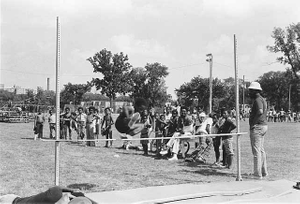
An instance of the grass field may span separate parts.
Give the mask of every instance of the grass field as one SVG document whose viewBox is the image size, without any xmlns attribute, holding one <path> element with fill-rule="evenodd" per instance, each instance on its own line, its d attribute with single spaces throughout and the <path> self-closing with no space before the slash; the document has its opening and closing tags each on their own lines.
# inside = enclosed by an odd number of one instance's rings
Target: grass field
<svg viewBox="0 0 300 204">
<path fill-rule="evenodd" d="M 104 148 L 104 142 L 97 143 L 98 147 L 86 147 L 73 143 L 61 143 L 60 150 L 60 185 L 80 189 L 86 192 L 94 192 L 130 189 L 151 186 L 156 186 L 189 183 L 203 183 L 227 181 L 235 181 L 236 175 L 236 164 L 232 171 L 226 171 L 209 166 L 214 162 L 214 154 L 213 150 L 207 164 L 195 164 L 187 163 L 182 160 L 174 163 L 164 159 L 156 160 L 153 153 L 149 156 L 143 156 L 143 151 L 133 150 L 128 151 L 117 148 L 121 146 L 121 141 L 115 141 L 112 148 Z M 0 123 L 0 195 L 11 193 L 17 194 L 21 196 L 28 196 L 45 190 L 49 187 L 54 185 L 54 142 L 33 141 L 32 123 Z M 287 179 L 293 181 L 300 181 L 300 123 L 269 123 L 269 130 L 265 140 L 265 148 L 268 156 L 269 180 Z M 252 172 L 252 155 L 250 146 L 249 135 L 243 135 L 241 139 L 241 160 L 242 176 L 244 180 L 248 180 L 246 174 Z M 241 132 L 248 132 L 248 126 L 247 122 L 241 121 Z M 45 138 L 49 136 L 48 123 L 44 127 L 44 132 Z M 113 138 L 117 138 L 118 134 L 114 128 Z"/>
</svg>

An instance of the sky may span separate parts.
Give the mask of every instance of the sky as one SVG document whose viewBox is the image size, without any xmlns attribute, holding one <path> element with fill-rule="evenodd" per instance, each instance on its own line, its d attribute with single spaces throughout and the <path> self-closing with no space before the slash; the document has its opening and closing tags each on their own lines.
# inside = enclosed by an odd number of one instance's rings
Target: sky
<svg viewBox="0 0 300 204">
<path fill-rule="evenodd" d="M 278 54 L 271 53 L 266 49 L 266 45 L 273 45 L 275 40 L 271 37 L 274 27 L 285 28 L 289 25 L 300 21 L 300 0 L 109 0 L 1 0 L 1 54 L 0 83 L 7 87 L 18 86 L 35 89 L 39 86 L 46 89 L 46 80 L 50 77 L 50 89 L 55 91 L 56 55 L 56 20 L 59 16 L 61 28 L 61 62 L 59 83 L 61 88 L 69 82 L 74 84 L 85 83 L 93 78 L 102 76 L 93 72 L 92 66 L 86 59 L 105 48 L 114 54 L 122 52 L 128 55 L 130 64 L 134 67 L 143 67 L 148 63 L 158 62 L 168 67 L 169 74 L 166 78 L 166 84 L 168 93 L 175 97 L 174 90 L 184 83 L 199 75 L 205 78 L 209 77 L 209 64 L 206 60 L 206 54 L 211 53 L 213 57 L 213 76 L 222 79 L 235 76 L 234 63 L 234 34 L 237 40 L 237 69 L 239 78 L 245 77 L 246 81 L 253 81 L 265 73 L 271 71 L 284 71 L 287 66 L 275 62 Z"/>
</svg>

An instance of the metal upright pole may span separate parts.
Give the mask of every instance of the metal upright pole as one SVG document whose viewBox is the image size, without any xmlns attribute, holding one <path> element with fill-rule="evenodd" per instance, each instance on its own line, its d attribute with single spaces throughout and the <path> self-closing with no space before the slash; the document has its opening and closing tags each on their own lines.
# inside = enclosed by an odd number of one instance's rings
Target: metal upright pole
<svg viewBox="0 0 300 204">
<path fill-rule="evenodd" d="M 210 91 L 209 100 L 209 113 L 212 113 L 212 75 L 213 59 L 213 55 L 211 55 L 210 66 L 210 72 L 209 87 Z"/>
<path fill-rule="evenodd" d="M 210 54 L 205 55 L 209 58 L 205 60 L 209 62 L 210 73 L 209 82 L 209 113 L 213 112 L 212 111 L 212 74 L 213 60 L 213 56 L 210 52 Z"/>
<path fill-rule="evenodd" d="M 243 87 L 242 91 L 243 89 L 243 97 L 242 95 L 243 99 L 242 97 L 243 102 L 242 100 L 243 104 L 243 108 L 242 106 L 243 114 L 245 113 L 245 75 L 243 75 L 243 84 L 242 89 Z"/>
<path fill-rule="evenodd" d="M 236 37 L 234 34 L 234 60 L 235 78 L 235 88 L 236 106 L 236 121 L 237 133 L 241 132 L 240 131 L 239 111 L 239 80 L 238 76 L 237 59 L 237 44 Z M 241 156 L 240 147 L 240 135 L 237 135 L 237 174 L 236 181 L 240 181 L 242 180 L 241 173 L 241 161 L 240 154 Z"/>
<path fill-rule="evenodd" d="M 291 83 L 289 86 L 289 97 L 288 106 L 288 110 L 292 109 L 291 108 Z"/>
<path fill-rule="evenodd" d="M 56 42 L 56 133 L 55 152 L 55 185 L 59 186 L 59 161 L 60 145 L 59 141 L 60 137 L 60 93 L 59 77 L 60 69 L 60 57 L 61 45 L 60 41 L 61 39 L 60 28 L 60 24 L 59 17 L 57 17 L 57 23 Z"/>
</svg>

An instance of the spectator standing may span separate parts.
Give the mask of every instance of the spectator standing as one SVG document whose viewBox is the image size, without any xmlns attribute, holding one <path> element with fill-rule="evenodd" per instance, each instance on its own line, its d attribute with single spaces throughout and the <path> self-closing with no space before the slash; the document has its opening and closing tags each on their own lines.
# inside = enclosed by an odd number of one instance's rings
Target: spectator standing
<svg viewBox="0 0 300 204">
<path fill-rule="evenodd" d="M 280 116 L 280 122 L 285 122 L 285 111 L 283 109 L 282 107 L 279 113 L 280 114 L 279 118 Z"/>
<path fill-rule="evenodd" d="M 34 126 L 36 130 L 36 132 L 38 139 L 42 139 L 43 137 L 43 125 L 45 121 L 45 117 L 44 116 L 41 112 L 40 109 L 39 111 L 35 118 L 34 125 Z"/>
<path fill-rule="evenodd" d="M 68 136 L 66 135 L 69 135 L 69 139 L 72 140 L 72 135 L 71 124 L 71 120 L 72 114 L 71 116 L 70 108 L 68 107 L 65 108 L 65 113 L 61 116 L 63 121 L 63 131 L 64 139 L 68 139 Z"/>
<path fill-rule="evenodd" d="M 102 119 L 98 109 L 95 108 L 95 114 L 97 117 L 96 116 L 95 129 L 95 138 L 98 139 L 99 139 L 99 136 L 101 128 L 100 128 L 102 123 L 101 119 Z"/>
<path fill-rule="evenodd" d="M 49 115 L 48 120 L 50 132 L 50 139 L 55 139 L 55 136 L 53 136 L 53 132 L 55 131 L 56 125 L 56 119 L 55 115 L 54 115 L 52 110 L 49 110 Z"/>
<path fill-rule="evenodd" d="M 79 107 L 78 110 L 78 115 L 76 117 L 77 127 L 78 139 L 84 140 L 83 139 L 85 138 L 85 134 L 86 130 L 85 132 L 86 123 L 87 115 L 83 112 L 83 108 L 81 107 Z"/>
<path fill-rule="evenodd" d="M 141 118 L 141 123 L 145 124 L 144 125 L 144 127 L 141 131 L 141 136 L 139 137 L 144 138 L 149 138 L 149 131 L 152 126 L 151 123 L 150 117 L 147 110 L 144 110 L 142 115 Z M 141 140 L 142 148 L 143 146 L 144 155 L 148 155 L 148 146 L 149 140 Z"/>
<path fill-rule="evenodd" d="M 260 94 L 262 90 L 260 84 L 257 82 L 252 82 L 248 88 L 250 97 L 253 102 L 249 120 L 250 130 L 250 138 L 253 156 L 254 164 L 254 172 L 253 174 L 254 178 L 260 179 L 263 177 L 268 176 L 266 154 L 264 148 L 264 141 L 268 128 L 266 118 L 267 108 L 267 104 L 265 99 Z"/>
<path fill-rule="evenodd" d="M 96 120 L 97 116 L 95 114 L 95 108 L 92 106 L 88 108 L 89 112 L 87 116 L 86 123 L 86 134 L 87 140 L 93 140 L 95 139 L 96 125 Z M 89 146 L 95 146 L 95 141 L 87 141 L 86 145 Z"/>
<path fill-rule="evenodd" d="M 166 130 L 167 128 L 167 122 L 164 114 L 159 115 L 157 112 L 155 122 L 156 123 L 155 128 L 155 137 L 165 137 L 167 132 Z M 160 157 L 159 151 L 160 153 L 162 146 L 162 139 L 157 139 L 156 142 L 156 156 L 159 157 Z"/>
<path fill-rule="evenodd" d="M 233 168 L 232 167 L 234 153 L 233 148 L 233 136 L 229 135 L 227 136 L 222 136 L 222 140 L 223 158 L 223 166 L 227 167 L 229 169 Z M 225 120 L 222 126 L 219 127 L 219 133 L 223 134 L 228 133 L 232 133 L 230 132 L 236 128 L 235 121 L 235 119 L 230 116 L 227 111 L 224 111 L 223 113 L 223 117 Z"/>
<path fill-rule="evenodd" d="M 105 114 L 102 121 L 101 127 L 102 131 L 102 135 L 107 137 L 106 138 L 106 139 L 112 139 L 112 128 L 111 128 L 114 123 L 113 119 L 112 118 L 110 108 L 105 108 L 104 113 L 105 111 Z M 106 143 L 105 147 L 112 147 L 113 141 L 111 140 L 110 141 L 106 141 Z M 111 145 L 108 145 L 109 144 Z"/>
</svg>

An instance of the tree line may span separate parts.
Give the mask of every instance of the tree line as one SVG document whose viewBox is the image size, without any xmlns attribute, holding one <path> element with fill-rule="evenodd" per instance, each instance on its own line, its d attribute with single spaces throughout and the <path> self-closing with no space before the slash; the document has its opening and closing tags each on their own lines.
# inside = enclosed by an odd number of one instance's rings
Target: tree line
<svg viewBox="0 0 300 204">
<path fill-rule="evenodd" d="M 197 76 L 179 86 L 175 91 L 177 97 L 176 101 L 171 99 L 171 95 L 167 93 L 167 88 L 165 80 L 169 73 L 168 67 L 158 62 L 148 63 L 143 67 L 133 67 L 129 62 L 128 56 L 122 52 L 114 54 L 109 50 L 103 49 L 87 59 L 90 63 L 92 67 L 92 71 L 100 75 L 92 79 L 85 84 L 65 84 L 63 89 L 60 93 L 61 101 L 61 105 L 72 103 L 75 105 L 79 105 L 81 101 L 96 100 L 129 100 L 138 97 L 146 98 L 152 106 L 161 107 L 167 102 L 176 103 L 182 105 L 200 107 L 207 110 L 209 102 L 209 79 Z M 260 76 L 257 81 L 261 84 L 263 91 L 263 95 L 267 100 L 270 106 L 275 106 L 276 110 L 281 108 L 288 109 L 299 110 L 300 92 L 300 81 L 299 77 L 300 65 L 300 23 L 290 25 L 284 29 L 280 28 L 274 28 L 272 35 L 274 41 L 274 45 L 265 47 L 271 52 L 282 54 L 275 60 L 287 66 L 285 71 L 271 71 Z M 235 83 L 234 78 L 230 77 L 226 79 L 213 78 L 213 110 L 217 109 L 221 107 L 235 107 Z M 2 102 L 6 102 L 10 100 L 22 100 L 28 103 L 55 105 L 55 92 L 51 91 L 46 91 L 39 87 L 35 95 L 31 89 L 24 95 L 18 95 L 0 90 L 0 97 Z M 239 99 L 240 103 L 250 104 L 247 88 L 251 82 L 244 82 L 239 78 Z M 93 94 L 89 93 L 94 86 L 101 94 Z"/>
</svg>

